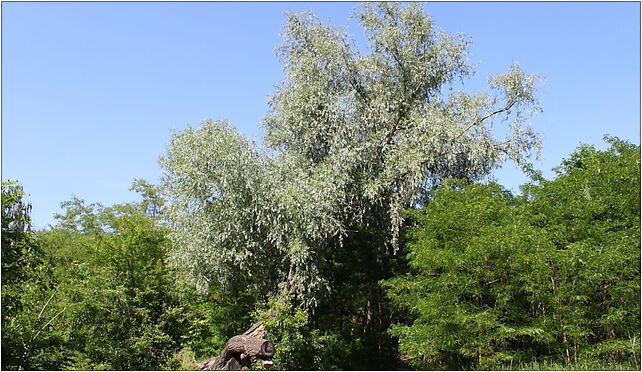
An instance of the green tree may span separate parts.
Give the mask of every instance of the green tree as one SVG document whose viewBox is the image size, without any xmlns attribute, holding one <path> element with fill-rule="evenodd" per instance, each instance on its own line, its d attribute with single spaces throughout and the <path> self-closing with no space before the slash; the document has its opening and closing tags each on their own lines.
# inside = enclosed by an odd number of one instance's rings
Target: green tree
<svg viewBox="0 0 642 372">
<path fill-rule="evenodd" d="M 30 211 L 32 206 L 23 200 L 24 196 L 23 188 L 16 182 L 2 182 L 2 191 L 2 280 L 3 328 L 5 318 L 15 314 L 22 309 L 20 298 L 20 284 L 33 279 L 36 275 L 38 267 L 42 264 L 42 253 L 31 228 Z"/>
<path fill-rule="evenodd" d="M 168 150 L 161 162 L 166 171 L 164 180 L 169 202 L 166 209 L 177 248 L 173 255 L 178 265 L 186 268 L 201 287 L 243 279 L 254 285 L 259 293 L 275 292 L 278 283 L 306 305 L 316 305 L 330 289 L 325 269 L 325 252 L 339 248 L 354 230 L 377 231 L 380 244 L 370 247 L 370 254 L 380 258 L 396 251 L 402 209 L 417 201 L 425 187 L 452 175 L 479 179 L 507 158 L 523 164 L 528 153 L 540 146 L 536 135 L 532 133 L 524 117 L 537 107 L 533 94 L 536 79 L 513 65 L 506 74 L 489 79 L 495 93 L 466 94 L 462 92 L 444 93 L 455 79 L 467 77 L 471 68 L 465 63 L 468 39 L 439 32 L 419 5 L 402 6 L 382 3 L 368 6 L 356 15 L 368 36 L 370 53 L 360 53 L 352 39 L 336 28 L 323 25 L 311 14 L 289 14 L 280 53 L 285 69 L 285 79 L 270 101 L 270 111 L 265 119 L 267 151 L 258 150 L 225 122 L 205 121 L 200 128 L 189 128 L 173 136 Z M 508 138 L 495 139 L 490 127 L 501 119 L 510 121 Z"/>
<path fill-rule="evenodd" d="M 68 364 L 72 368 L 85 369 L 153 370 L 178 367 L 172 357 L 193 337 L 205 335 L 198 326 L 208 314 L 190 301 L 196 300 L 188 287 L 181 286 L 165 263 L 167 244 L 165 228 L 161 226 L 157 208 L 150 207 L 155 194 L 146 193 L 143 202 L 104 207 L 99 204 L 87 204 L 78 198 L 62 203 L 65 211 L 57 216 L 59 223 L 50 230 L 40 233 L 42 245 L 51 258 L 53 269 L 52 279 L 56 284 L 58 292 L 50 306 L 66 309 L 57 327 L 65 342 L 65 347 L 75 353 Z M 148 192 L 152 186 L 142 181 L 137 181 L 132 188 L 143 185 Z"/>
<path fill-rule="evenodd" d="M 591 146 L 582 146 L 558 167 L 556 180 L 524 185 L 522 196 L 516 198 L 496 184 L 482 185 L 453 182 L 435 191 L 425 208 L 407 212 L 414 225 L 408 232 L 408 258 L 412 272 L 384 281 L 388 296 L 409 318 L 393 326 L 390 332 L 399 338 L 400 352 L 411 358 L 411 365 L 422 368 L 496 368 L 502 365 L 522 365 L 543 360 L 563 363 L 567 365 L 590 362 L 607 363 L 629 363 L 639 369 L 640 340 L 640 151 L 638 146 L 606 137 L 611 146 L 608 150 L 600 151 Z"/>
<path fill-rule="evenodd" d="M 409 232 L 408 255 L 411 273 L 384 281 L 388 295 L 394 303 L 409 312 L 410 324 L 396 324 L 391 329 L 391 333 L 399 338 L 400 352 L 409 357 L 415 367 L 433 369 L 490 368 L 505 362 L 528 360 L 537 349 L 547 345 L 547 327 L 541 316 L 543 311 L 538 305 L 547 291 L 548 269 L 545 256 L 555 250 L 544 231 L 530 226 L 520 201 L 496 184 L 480 185 L 452 182 L 437 190 L 425 209 L 408 211 L 408 215 L 415 225 Z"/>
<path fill-rule="evenodd" d="M 63 337 L 55 327 L 60 323 L 60 315 L 65 311 L 55 307 L 52 301 L 57 295 L 57 290 L 50 278 L 50 267 L 49 260 L 42 248 L 42 244 L 31 227 L 30 211 L 32 206 L 25 201 L 23 187 L 16 182 L 2 182 L 2 189 L 2 369 L 55 369 L 66 365 L 72 355 L 65 349 Z"/>
<path fill-rule="evenodd" d="M 532 200 L 529 210 L 534 225 L 545 229 L 556 248 L 556 254 L 551 256 L 549 279 L 553 290 L 553 306 L 558 331 L 555 336 L 560 346 L 558 351 L 567 363 L 587 357 L 598 357 L 616 362 L 629 358 L 636 358 L 639 364 L 640 314 L 640 147 L 606 135 L 605 140 L 611 146 L 602 152 L 593 146 L 582 145 L 556 169 L 557 179 L 538 186 L 525 187 L 526 196 Z"/>
<path fill-rule="evenodd" d="M 524 166 L 530 153 L 539 149 L 539 139 L 531 130 L 526 118 L 539 108 L 534 97 L 536 79 L 513 64 L 506 73 L 489 78 L 489 91 L 471 95 L 455 89 L 455 82 L 467 77 L 473 71 L 466 61 L 469 40 L 463 36 L 452 36 L 438 30 L 419 4 L 400 6 L 396 4 L 368 4 L 355 14 L 368 39 L 368 52 L 357 49 L 355 41 L 340 29 L 324 25 L 311 14 L 289 14 L 279 55 L 284 65 L 284 80 L 269 101 L 270 109 L 264 120 L 266 149 L 259 149 L 224 121 L 206 121 L 200 126 L 175 133 L 161 163 L 165 171 L 163 188 L 168 198 L 165 209 L 174 245 L 172 260 L 200 289 L 229 287 L 235 282 L 248 283 L 261 301 L 273 295 L 291 294 L 290 299 L 308 310 L 317 309 L 307 325 L 325 332 L 330 327 L 344 339 L 367 343 L 371 355 L 388 355 L 380 351 L 391 348 L 384 331 L 389 320 L 378 280 L 392 275 L 404 208 L 419 202 L 426 190 L 450 176 L 479 180 L 507 159 Z M 507 122 L 507 137 L 495 138 L 492 126 Z M 340 302 L 349 313 L 343 319 L 332 306 Z M 376 358 L 361 358 L 377 369 Z M 354 286 L 347 281 L 364 280 Z"/>
<path fill-rule="evenodd" d="M 166 264 L 167 232 L 161 221 L 162 200 L 156 187 L 142 180 L 136 180 L 131 188 L 142 193 L 142 202 L 105 207 L 98 203 L 88 204 L 76 197 L 61 204 L 65 211 L 56 216 L 58 223 L 46 231 L 32 232 L 29 217 L 30 205 L 24 202 L 22 188 L 16 183 L 3 183 L 2 192 L 2 307 L 2 369 L 34 369 L 39 370 L 86 369 L 153 370 L 164 369 L 195 368 L 195 364 L 181 365 L 184 355 L 201 358 L 209 356 L 241 328 L 251 322 L 253 297 L 238 287 L 229 288 L 233 296 L 223 290 L 213 291 L 205 295 L 198 294 L 193 287 L 181 281 Z"/>
<path fill-rule="evenodd" d="M 159 187 L 150 183 L 143 179 L 135 179 L 130 188 L 130 191 L 134 191 L 140 194 L 143 199 L 138 205 L 142 212 L 153 218 L 160 217 L 162 213 L 164 202 L 163 196 L 161 194 L 162 192 Z"/>
</svg>

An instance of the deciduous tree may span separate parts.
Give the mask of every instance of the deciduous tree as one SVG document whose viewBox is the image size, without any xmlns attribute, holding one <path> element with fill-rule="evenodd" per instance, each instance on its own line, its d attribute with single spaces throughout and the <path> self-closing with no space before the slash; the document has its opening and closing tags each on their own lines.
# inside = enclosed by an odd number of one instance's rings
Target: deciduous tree
<svg viewBox="0 0 642 372">
<path fill-rule="evenodd" d="M 437 190 L 425 209 L 409 211 L 409 216 L 415 225 L 409 231 L 408 257 L 412 273 L 385 280 L 388 295 L 394 303 L 411 314 L 408 321 L 394 325 L 390 331 L 399 338 L 400 352 L 410 358 L 413 365 L 420 368 L 495 368 L 503 364 L 522 365 L 535 361 L 551 360 L 566 366 L 627 364 L 639 368 L 640 338 L 640 147 L 607 136 L 611 148 L 601 151 L 592 146 L 580 146 L 557 170 L 557 177 L 551 181 L 543 180 L 523 186 L 523 196 L 515 197 L 497 185 L 479 185 L 456 182 Z"/>
<path fill-rule="evenodd" d="M 534 96 L 536 79 L 513 64 L 506 73 L 490 78 L 490 91 L 477 94 L 449 90 L 457 80 L 466 78 L 473 70 L 466 62 L 469 40 L 462 36 L 453 36 L 438 30 L 419 4 L 402 7 L 396 4 L 379 3 L 366 6 L 356 15 L 368 39 L 368 51 L 358 50 L 355 41 L 338 28 L 325 25 L 311 14 L 289 14 L 279 55 L 284 65 L 284 79 L 269 101 L 270 109 L 264 121 L 266 149 L 259 149 L 224 121 L 205 121 L 201 126 L 175 133 L 161 163 L 165 170 L 166 211 L 177 248 L 173 255 L 176 264 L 187 269 L 194 281 L 205 288 L 215 283 L 223 285 L 239 279 L 250 281 L 260 294 L 275 293 L 278 285 L 305 305 L 315 305 L 331 290 L 325 268 L 327 251 L 344 249 L 342 243 L 352 234 L 365 230 L 377 232 L 369 253 L 378 261 L 397 251 L 402 209 L 416 203 L 425 189 L 452 175 L 477 181 L 506 159 L 525 165 L 528 155 L 540 146 L 526 119 L 538 106 Z M 507 124 L 507 138 L 496 138 L 492 126 L 501 123 Z"/>
</svg>

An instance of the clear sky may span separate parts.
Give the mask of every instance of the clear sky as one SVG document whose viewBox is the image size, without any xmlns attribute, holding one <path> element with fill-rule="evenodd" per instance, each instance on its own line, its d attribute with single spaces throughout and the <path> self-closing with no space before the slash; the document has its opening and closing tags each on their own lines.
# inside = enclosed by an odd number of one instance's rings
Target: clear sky
<svg viewBox="0 0 642 372">
<path fill-rule="evenodd" d="M 137 196 L 127 190 L 135 177 L 157 183 L 161 173 L 157 160 L 167 147 L 170 132 L 207 119 L 227 119 L 243 133 L 259 141 L 262 133 L 260 122 L 267 109 L 266 98 L 282 78 L 281 66 L 275 55 L 286 10 L 312 10 L 323 20 L 336 25 L 348 25 L 348 31 L 360 40 L 364 39 L 350 15 L 358 3 L 228 3 L 26 2 L 2 2 L 2 180 L 20 180 L 33 205 L 32 219 L 39 229 L 54 223 L 53 214 L 60 211 L 59 204 L 75 195 L 87 201 L 109 204 L 134 200 Z M 581 143 L 605 147 L 601 137 L 606 133 L 640 144 L 640 2 L 563 3 L 547 2 L 442 2 L 424 4 L 438 26 L 450 33 L 465 33 L 473 38 L 470 60 L 478 72 L 466 85 L 466 89 L 482 89 L 489 75 L 503 72 L 512 62 L 517 62 L 528 72 L 536 72 L 545 78 L 538 95 L 544 112 L 531 121 L 543 139 L 542 159 L 534 164 L 546 174 Z M 527 179 L 509 166 L 495 173 L 498 182 L 513 190 Z"/>
</svg>

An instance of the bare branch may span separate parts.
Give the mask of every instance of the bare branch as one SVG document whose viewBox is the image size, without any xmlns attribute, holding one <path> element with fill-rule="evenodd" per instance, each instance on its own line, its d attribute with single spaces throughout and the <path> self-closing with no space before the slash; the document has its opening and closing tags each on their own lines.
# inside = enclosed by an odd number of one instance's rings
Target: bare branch
<svg viewBox="0 0 642 372">
<path fill-rule="evenodd" d="M 57 286 L 52 292 L 52 294 L 51 295 L 42 308 L 39 314 L 38 315 L 37 319 L 40 320 L 44 311 L 51 300 L 55 294 L 58 288 Z"/>
<path fill-rule="evenodd" d="M 484 121 L 496 115 L 510 110 L 516 103 L 516 101 L 512 100 L 505 106 L 505 107 L 492 112 L 488 114 L 476 121 L 471 124 L 462 131 L 459 135 L 455 137 L 455 140 L 458 139 L 471 129 L 473 127 L 480 124 Z"/>
<path fill-rule="evenodd" d="M 47 322 L 35 335 L 31 338 L 30 343 L 34 341 L 41 332 L 50 324 L 61 314 L 66 310 L 66 307 L 65 307 Z"/>
</svg>

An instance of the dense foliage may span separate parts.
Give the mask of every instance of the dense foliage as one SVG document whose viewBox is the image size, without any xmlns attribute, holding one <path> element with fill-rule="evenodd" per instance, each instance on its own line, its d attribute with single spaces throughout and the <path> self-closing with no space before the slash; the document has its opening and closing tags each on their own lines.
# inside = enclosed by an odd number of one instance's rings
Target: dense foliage
<svg viewBox="0 0 642 372">
<path fill-rule="evenodd" d="M 2 338 L 2 369 L 32 369 L 37 368 L 46 369 L 51 368 L 51 359 L 57 359 L 60 352 L 59 343 L 60 335 L 56 332 L 49 332 L 49 327 L 60 314 L 53 312 L 48 300 L 53 290 L 41 244 L 32 230 L 30 216 L 31 205 L 24 200 L 24 191 L 17 182 L 3 182 L 2 187 Z M 45 348 L 52 356 L 43 359 L 40 353 Z"/>
<path fill-rule="evenodd" d="M 266 149 L 259 149 L 223 121 L 205 121 L 199 128 L 189 128 L 174 135 L 162 163 L 168 200 L 167 215 L 177 249 L 172 253 L 177 266 L 186 269 L 194 282 L 204 289 L 211 285 L 226 285 L 243 279 L 265 298 L 280 286 L 293 295 L 293 299 L 310 309 L 323 304 L 334 291 L 329 275 L 334 261 L 344 253 L 346 240 L 358 241 L 365 234 L 373 244 L 366 251 L 377 261 L 385 261 L 399 249 L 398 241 L 402 210 L 417 202 L 424 191 L 449 175 L 477 180 L 508 158 L 522 165 L 529 154 L 540 146 L 526 119 L 538 107 L 534 95 L 536 79 L 513 64 L 506 73 L 490 78 L 490 91 L 472 95 L 455 90 L 455 79 L 464 79 L 472 70 L 466 63 L 468 39 L 439 32 L 419 3 L 403 7 L 391 3 L 368 4 L 356 15 L 368 39 L 368 53 L 360 51 L 350 37 L 337 28 L 326 26 L 310 14 L 290 14 L 283 33 L 284 41 L 278 52 L 284 64 L 284 80 L 270 100 L 270 110 L 264 121 Z M 507 138 L 494 138 L 492 125 L 507 122 Z"/>
<path fill-rule="evenodd" d="M 29 231 L 28 207 L 24 204 L 20 187 L 13 184 L 3 185 L 3 289 L 3 359 L 3 369 L 101 369 L 134 370 L 176 369 L 186 362 L 180 356 L 201 357 L 221 348 L 228 338 L 248 323 L 251 309 L 241 294 L 229 299 L 221 291 L 202 296 L 188 285 L 177 280 L 165 262 L 168 245 L 166 228 L 162 226 L 158 217 L 158 206 L 162 204 L 155 187 L 138 179 L 132 187 L 142 192 L 144 199 L 140 203 L 119 205 L 106 208 L 98 204 L 88 205 L 76 198 L 62 204 L 66 212 L 57 216 L 58 224 L 49 230 L 36 233 Z"/>
<path fill-rule="evenodd" d="M 301 343 L 278 325 L 265 322 L 282 346 L 287 345 L 290 355 L 287 361 L 277 356 L 277 367 L 308 368 L 392 368 L 398 365 L 396 340 L 386 332 L 392 317 L 379 281 L 403 270 L 399 240 L 403 209 L 421 202 L 426 192 L 449 176 L 479 180 L 507 159 L 526 166 L 528 156 L 539 149 L 539 140 L 526 119 L 539 109 L 534 95 L 537 78 L 512 65 L 506 73 L 489 78 L 489 91 L 473 94 L 459 91 L 456 82 L 464 80 L 473 70 L 466 62 L 469 41 L 465 36 L 451 36 L 437 29 L 419 4 L 405 5 L 381 3 L 366 5 L 354 15 L 365 31 L 368 47 L 363 51 L 340 29 L 324 25 L 311 14 L 289 14 L 278 53 L 284 65 L 284 79 L 269 101 L 270 109 L 264 120 L 264 148 L 258 148 L 224 121 L 204 121 L 201 126 L 175 133 L 161 162 L 164 169 L 165 211 L 174 247 L 170 262 L 203 291 L 247 285 L 259 307 L 266 303 L 268 314 L 279 314 L 307 340 Z M 505 138 L 495 138 L 493 125 L 505 124 Z M 318 338 L 324 339 L 322 362 L 317 362 Z M 287 298 L 294 306 L 289 312 L 285 303 Z"/>
<path fill-rule="evenodd" d="M 566 364 L 599 360 L 612 362 L 633 361 L 639 368 L 640 346 L 640 147 L 610 138 L 611 147 L 604 152 L 583 145 L 557 168 L 558 176 L 555 180 L 525 185 L 523 195 L 516 197 L 495 184 L 484 185 L 453 182 L 436 191 L 425 209 L 409 211 L 409 216 L 415 224 L 409 231 L 408 258 L 412 273 L 385 281 L 387 292 L 394 302 L 408 311 L 413 322 L 392 326 L 391 333 L 399 337 L 400 352 L 411 357 L 413 365 L 420 368 L 493 368 L 510 363 L 522 364 L 545 360 Z"/>
<path fill-rule="evenodd" d="M 344 241 L 345 250 L 326 253 L 332 268 L 325 273 L 338 295 L 310 310 L 296 305 L 289 294 L 278 293 L 258 303 L 250 285 L 212 286 L 205 293 L 198 292 L 164 262 L 168 251 L 167 228 L 158 216 L 162 202 L 157 188 L 138 179 L 132 188 L 144 191 L 141 203 L 105 207 L 75 199 L 63 204 L 65 211 L 49 231 L 34 232 L 30 229 L 29 204 L 24 201 L 22 188 L 16 183 L 3 183 L 2 369 L 196 369 L 196 361 L 217 354 L 229 337 L 242 331 L 255 320 L 261 320 L 277 344 L 276 369 L 391 369 L 409 365 L 424 369 L 489 369 L 520 368 L 533 369 L 640 368 L 640 147 L 607 136 L 610 147 L 604 151 L 584 145 L 562 162 L 555 179 L 548 181 L 536 175 L 517 197 L 498 185 L 451 179 L 425 196 L 425 207 L 406 209 L 400 256 L 384 263 L 367 253 L 378 235 L 363 232 Z M 390 279 L 376 283 L 381 275 Z"/>
</svg>

